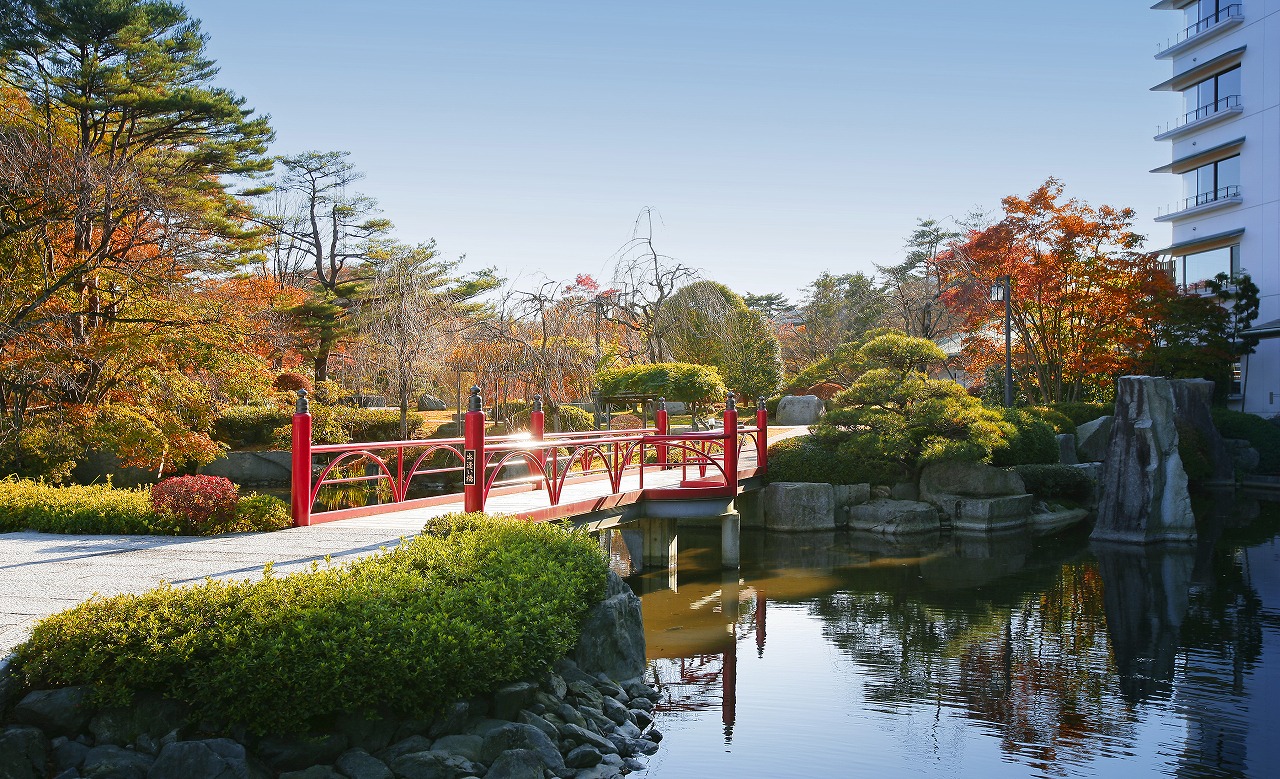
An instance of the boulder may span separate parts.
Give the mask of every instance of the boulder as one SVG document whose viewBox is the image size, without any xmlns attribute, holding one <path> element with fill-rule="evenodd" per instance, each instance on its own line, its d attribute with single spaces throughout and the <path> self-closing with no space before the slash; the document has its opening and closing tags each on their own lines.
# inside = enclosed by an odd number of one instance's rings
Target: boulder
<svg viewBox="0 0 1280 779">
<path fill-rule="evenodd" d="M 92 712 L 87 704 L 88 688 L 80 686 L 31 691 L 14 707 L 13 718 L 17 723 L 37 727 L 49 734 L 73 737 L 82 733 Z"/>
<path fill-rule="evenodd" d="M 668 414 L 673 416 L 682 415 L 689 413 L 688 407 L 687 403 L 675 401 L 667 401 L 665 406 Z"/>
<path fill-rule="evenodd" d="M 1195 541 L 1196 532 L 1185 472 L 1179 454 L 1173 390 L 1168 379 L 1144 376 L 1125 376 L 1118 379 L 1116 409 L 1102 482 L 1097 522 L 1091 536 L 1093 540 L 1138 543 L 1166 541 Z"/>
<path fill-rule="evenodd" d="M 1028 494 L 991 497 L 971 497 L 956 495 L 934 494 L 931 500 L 951 522 L 953 529 L 987 531 L 1016 528 L 1024 526 L 1036 500 L 1033 495 Z"/>
<path fill-rule="evenodd" d="M 1104 468 L 1103 464 L 1099 462 L 1092 462 L 1090 463 L 1082 463 L 1071 466 L 1084 474 L 1091 484 L 1091 490 L 1084 504 L 1085 508 L 1092 509 L 1097 507 L 1099 498 L 1101 481 Z"/>
<path fill-rule="evenodd" d="M 982 497 L 993 497 L 1011 495 L 1021 495 L 1027 492 L 1023 480 L 1015 471 L 978 463 L 945 461 L 929 463 L 924 467 L 919 480 L 920 499 L 933 504 L 935 495 Z"/>
<path fill-rule="evenodd" d="M 11 726 L 0 730 L 0 777 L 7 779 L 42 779 L 45 775 L 45 769 L 49 748 L 49 743 L 43 732 L 35 727 Z"/>
<path fill-rule="evenodd" d="M 530 682 L 522 681 L 503 686 L 494 693 L 492 700 L 493 715 L 495 719 L 514 720 L 518 712 L 534 701 L 534 697 L 538 690 L 537 686 Z"/>
<path fill-rule="evenodd" d="M 1087 509 L 1065 509 L 1059 508 L 1032 513 L 1027 519 L 1027 523 L 1037 535 L 1046 535 L 1053 534 L 1086 520 L 1089 513 Z"/>
<path fill-rule="evenodd" d="M 283 451 L 264 451 L 260 452 L 230 452 L 199 468 L 199 472 L 204 475 L 224 477 L 237 484 L 244 485 L 278 485 L 289 484 L 291 479 L 292 457 L 291 452 Z"/>
<path fill-rule="evenodd" d="M 1079 462 L 1102 462 L 1106 457 L 1114 416 L 1104 416 L 1077 427 L 1076 434 L 1077 457 Z"/>
<path fill-rule="evenodd" d="M 834 489 L 830 484 L 794 482 L 778 482 L 768 485 L 763 491 L 762 500 L 765 525 L 766 529 L 792 532 L 835 529 L 835 510 Z"/>
<path fill-rule="evenodd" d="M 587 674 L 602 673 L 613 679 L 624 680 L 642 676 L 646 668 L 645 641 L 640 600 L 617 574 L 609 571 L 606 599 L 592 608 L 585 619 L 573 657 L 579 669 Z"/>
<path fill-rule="evenodd" d="M 330 734 L 325 736 L 313 738 L 275 735 L 263 737 L 257 744 L 256 752 L 273 770 L 280 772 L 305 769 L 318 764 L 330 764 L 348 748 L 347 737 L 336 734 Z"/>
<path fill-rule="evenodd" d="M 1235 470 L 1243 474 L 1251 474 L 1256 472 L 1260 464 L 1260 454 L 1247 439 L 1224 439 L 1224 443 L 1232 460 Z"/>
<path fill-rule="evenodd" d="M 94 737 L 96 744 L 111 744 L 122 746 L 134 744 L 140 736 L 148 735 L 157 740 L 186 723 L 188 711 L 185 706 L 157 695 L 141 693 L 136 695 L 132 705 L 127 707 L 111 707 L 102 709 L 89 721 L 88 730 Z"/>
<path fill-rule="evenodd" d="M 449 409 L 448 405 L 441 399 L 435 396 L 428 394 L 422 394 L 417 401 L 417 411 L 421 412 L 444 411 Z"/>
<path fill-rule="evenodd" d="M 789 395 L 781 398 L 776 415 L 776 424 L 782 426 L 812 425 L 817 423 L 825 413 L 825 405 L 821 398 L 811 395 L 805 395 L 799 396 Z"/>
<path fill-rule="evenodd" d="M 346 752 L 337 759 L 335 767 L 350 779 L 393 779 L 393 775 L 390 769 L 383 763 L 362 749 L 354 749 Z"/>
<path fill-rule="evenodd" d="M 395 776 L 405 779 L 449 779 L 453 777 L 474 776 L 483 771 L 483 766 L 461 757 L 444 752 L 428 751 L 401 755 L 390 764 Z"/>
<path fill-rule="evenodd" d="M 938 530 L 940 525 L 938 512 L 935 507 L 927 503 L 912 501 L 900 501 L 885 499 L 876 499 L 864 504 L 851 507 L 849 511 L 851 529 L 866 531 L 887 535 L 904 535 Z"/>
<path fill-rule="evenodd" d="M 112 745 L 94 746 L 86 755 L 80 773 L 88 779 L 147 779 L 150 770 L 157 759 L 139 752 Z"/>
<path fill-rule="evenodd" d="M 833 485 L 833 496 L 835 508 L 835 524 L 840 527 L 847 527 L 849 523 L 849 515 L 848 511 L 851 507 L 868 502 L 871 498 L 871 484 L 858 484 L 856 485 Z"/>
<path fill-rule="evenodd" d="M 316 765 L 304 770 L 281 773 L 278 779 L 349 779 L 341 773 L 335 770 L 332 766 L 326 765 Z"/>
<path fill-rule="evenodd" d="M 565 770 L 564 760 L 557 746 L 543 733 L 535 727 L 518 723 L 510 723 L 486 736 L 482 748 L 484 762 L 491 763 L 499 758 L 501 754 L 509 750 L 529 750 L 536 753 L 542 765 L 558 775 Z"/>
<path fill-rule="evenodd" d="M 484 739 L 480 735 L 451 735 L 440 738 L 432 744 L 432 751 L 443 752 L 463 757 L 474 762 L 482 762 L 482 750 Z"/>
<path fill-rule="evenodd" d="M 1218 482 L 1233 482 L 1235 469 L 1232 454 L 1213 422 L 1210 411 L 1215 383 L 1204 379 L 1172 379 L 1169 383 L 1173 393 L 1177 422 L 1193 430 L 1198 434 L 1211 467 L 1210 481 Z"/>
<path fill-rule="evenodd" d="M 565 759 L 567 766 L 576 769 L 585 768 L 589 768 L 599 764 L 602 760 L 603 756 L 599 750 L 590 745 L 582 744 L 570 750 Z"/>
<path fill-rule="evenodd" d="M 1073 465 L 1078 464 L 1077 443 L 1075 434 L 1058 434 L 1056 437 L 1059 453 L 1059 464 Z"/>
<path fill-rule="evenodd" d="M 486 775 L 487 779 L 544 779 L 543 764 L 538 753 L 528 749 L 512 749 L 504 752 L 491 764 Z"/>
</svg>

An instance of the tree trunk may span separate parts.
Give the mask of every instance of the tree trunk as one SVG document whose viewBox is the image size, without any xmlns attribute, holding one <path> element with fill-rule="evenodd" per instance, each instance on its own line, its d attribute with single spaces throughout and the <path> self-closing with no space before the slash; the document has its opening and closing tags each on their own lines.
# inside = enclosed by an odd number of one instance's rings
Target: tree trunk
<svg viewBox="0 0 1280 779">
<path fill-rule="evenodd" d="M 327 346 L 321 346 L 317 352 L 314 363 L 314 379 L 317 385 L 320 383 L 328 380 L 328 362 L 331 351 Z"/>
</svg>

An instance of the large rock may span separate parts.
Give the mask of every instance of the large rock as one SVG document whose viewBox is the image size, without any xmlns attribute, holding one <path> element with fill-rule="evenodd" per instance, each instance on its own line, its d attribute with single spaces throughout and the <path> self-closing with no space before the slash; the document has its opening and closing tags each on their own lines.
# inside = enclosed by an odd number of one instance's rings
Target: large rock
<svg viewBox="0 0 1280 779">
<path fill-rule="evenodd" d="M 487 779 L 544 779 L 544 770 L 542 760 L 537 752 L 527 749 L 514 749 L 503 752 L 492 764 L 486 774 Z"/>
<path fill-rule="evenodd" d="M 557 774 L 562 773 L 566 767 L 561 753 L 555 743 L 535 727 L 519 723 L 510 723 L 490 733 L 484 740 L 482 751 L 485 762 L 491 763 L 499 758 L 501 754 L 510 750 L 530 750 L 536 754 L 544 766 Z"/>
<path fill-rule="evenodd" d="M 1085 520 L 1089 513 L 1086 509 L 1074 509 L 1056 508 L 1050 510 L 1034 512 L 1028 519 L 1028 524 L 1036 535 L 1048 535 L 1057 533 Z"/>
<path fill-rule="evenodd" d="M 354 749 L 346 752 L 337 759 L 335 767 L 350 779 L 394 779 L 391 771 L 385 764 L 362 749 Z"/>
<path fill-rule="evenodd" d="M 934 506 L 924 502 L 878 499 L 851 507 L 849 511 L 851 529 L 871 532 L 883 535 L 906 535 L 938 530 L 940 526 L 938 511 Z"/>
<path fill-rule="evenodd" d="M 1251 442 L 1245 439 L 1224 439 L 1224 443 L 1231 457 L 1235 469 L 1242 474 L 1255 474 L 1260 465 L 1260 453 L 1252 446 Z"/>
<path fill-rule="evenodd" d="M 926 464 L 919 480 L 920 499 L 935 504 L 934 496 L 952 496 L 989 497 L 1026 494 L 1027 490 L 1021 476 L 1015 471 L 978 463 L 945 461 Z"/>
<path fill-rule="evenodd" d="M 954 529 L 985 531 L 1008 529 L 1024 526 L 1033 507 L 1035 498 L 1029 494 L 988 497 L 972 497 L 957 495 L 933 494 L 932 500 L 939 508 L 943 515 L 949 518 Z"/>
<path fill-rule="evenodd" d="M 289 484 L 291 479 L 291 453 L 286 451 L 263 451 L 261 452 L 230 452 L 200 468 L 199 472 L 204 475 L 224 477 L 237 484 L 246 485 L 276 485 Z"/>
<path fill-rule="evenodd" d="M 1209 480 L 1217 482 L 1233 482 L 1235 469 L 1233 457 L 1212 419 L 1210 411 L 1215 383 L 1204 379 L 1176 379 L 1169 382 L 1173 394 L 1177 421 L 1195 431 L 1199 437 L 1212 470 Z"/>
<path fill-rule="evenodd" d="M 812 425 L 817 423 L 825 413 L 825 405 L 821 398 L 811 395 L 796 396 L 788 395 L 780 399 L 776 416 L 776 424 L 782 426 Z"/>
<path fill-rule="evenodd" d="M 1081 472 L 1090 483 L 1090 490 L 1084 502 L 1084 508 L 1094 509 L 1098 506 L 1100 494 L 1102 477 L 1104 469 L 1103 463 L 1098 462 L 1076 464 L 1071 467 Z"/>
<path fill-rule="evenodd" d="M 195 741 L 184 741 L 170 743 L 163 747 L 148 775 L 148 779 L 255 779 L 266 774 L 261 767 L 251 762 L 243 746 L 232 740 L 223 738 Z"/>
<path fill-rule="evenodd" d="M 645 641 L 640 600 L 617 574 L 609 571 L 606 599 L 591 609 L 583 625 L 578 644 L 574 651 L 574 659 L 581 670 L 589 674 L 602 673 L 613 679 L 624 680 L 642 676 L 646 668 Z"/>
<path fill-rule="evenodd" d="M 156 695 L 140 693 L 136 695 L 132 705 L 125 707 L 110 707 L 100 710 L 90 721 L 88 727 L 94 738 L 96 744 L 111 744 L 123 746 L 135 743 L 140 736 L 148 735 L 157 741 L 166 734 L 184 725 L 187 720 L 188 710 L 184 705 Z"/>
<path fill-rule="evenodd" d="M 868 502 L 871 498 L 871 484 L 857 484 L 855 485 L 833 485 L 833 495 L 835 506 L 835 524 L 840 527 L 847 527 L 849 523 L 849 508 Z"/>
<path fill-rule="evenodd" d="M 87 704 L 88 688 L 80 686 L 46 690 L 38 690 L 28 693 L 15 707 L 13 717 L 17 723 L 38 727 L 51 735 L 77 736 L 81 734 L 92 712 Z"/>
<path fill-rule="evenodd" d="M 49 748 L 49 743 L 42 731 L 34 727 L 11 726 L 0 731 L 0 776 L 4 779 L 42 779 L 45 775 L 45 769 Z"/>
<path fill-rule="evenodd" d="M 1074 465 L 1079 463 L 1077 449 L 1076 434 L 1058 434 L 1056 437 L 1059 453 L 1059 464 Z"/>
<path fill-rule="evenodd" d="M 1196 532 L 1187 485 L 1187 477 L 1179 455 L 1173 391 L 1167 379 L 1144 376 L 1125 376 L 1118 379 L 1116 409 L 1103 477 L 1097 522 L 1091 537 L 1096 540 L 1140 543 L 1195 540 Z"/>
<path fill-rule="evenodd" d="M 1106 458 L 1114 417 L 1104 416 L 1077 427 L 1076 436 L 1077 455 L 1079 462 L 1101 462 Z"/>
<path fill-rule="evenodd" d="M 778 482 L 769 485 L 764 489 L 762 498 L 765 527 L 770 530 L 793 532 L 823 530 L 832 530 L 835 526 L 835 508 L 834 489 L 830 484 L 795 482 Z"/>
<path fill-rule="evenodd" d="M 417 411 L 422 412 L 444 411 L 448 409 L 448 405 L 441 399 L 429 394 L 424 394 L 417 399 Z"/>
<path fill-rule="evenodd" d="M 310 737 L 275 735 L 265 737 L 258 742 L 256 752 L 273 770 L 280 772 L 305 769 L 318 764 L 332 764 L 335 759 L 347 749 L 348 741 L 346 737 L 338 734 L 331 734 L 321 737 Z"/>
<path fill-rule="evenodd" d="M 146 779 L 156 759 L 146 754 L 112 745 L 94 746 L 86 755 L 80 772 L 87 779 Z"/>
</svg>

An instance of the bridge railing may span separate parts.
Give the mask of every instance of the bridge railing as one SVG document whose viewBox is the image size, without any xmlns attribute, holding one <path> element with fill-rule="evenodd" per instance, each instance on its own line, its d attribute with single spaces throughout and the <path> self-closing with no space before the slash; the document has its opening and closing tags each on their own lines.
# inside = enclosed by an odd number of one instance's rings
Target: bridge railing
<svg viewBox="0 0 1280 779">
<path fill-rule="evenodd" d="M 696 433 L 671 434 L 665 403 L 660 403 L 652 429 L 546 433 L 541 396 L 535 396 L 528 434 L 485 436 L 486 419 L 478 389 L 473 387 L 461 437 L 453 438 L 317 445 L 311 442 L 311 418 L 305 391 L 301 391 L 293 420 L 292 455 L 292 515 L 295 525 L 400 510 L 415 505 L 457 500 L 457 495 L 410 499 L 409 492 L 414 479 L 461 474 L 463 510 L 483 511 L 490 494 L 530 490 L 545 490 L 550 506 L 561 505 L 567 486 L 587 480 L 608 480 L 611 493 L 621 493 L 626 475 L 638 474 L 638 488 L 644 491 L 646 473 L 682 469 L 679 488 L 666 484 L 665 489 L 736 491 L 742 456 L 754 454 L 756 473 L 767 468 L 767 416 L 762 397 L 757 404 L 755 426 L 741 426 L 733 396 L 728 395 L 722 430 Z M 377 504 L 315 511 L 322 489 L 346 486 L 376 494 Z M 523 463 L 530 475 L 503 479 Z"/>
</svg>

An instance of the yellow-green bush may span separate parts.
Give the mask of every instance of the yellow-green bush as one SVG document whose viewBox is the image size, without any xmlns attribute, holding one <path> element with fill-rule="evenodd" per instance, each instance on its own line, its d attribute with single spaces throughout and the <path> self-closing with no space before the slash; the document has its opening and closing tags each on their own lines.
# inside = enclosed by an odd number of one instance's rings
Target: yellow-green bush
<svg viewBox="0 0 1280 779">
<path fill-rule="evenodd" d="M 137 692 L 159 693 L 190 705 L 194 712 L 225 727 L 242 724 L 255 731 L 304 730 L 312 720 L 340 713 L 370 713 L 387 709 L 399 716 L 429 717 L 454 699 L 485 693 L 499 685 L 541 672 L 575 644 L 585 612 L 605 594 L 606 563 L 589 537 L 554 525 L 488 518 L 482 515 L 456 515 L 431 522 L 422 534 L 389 551 L 350 564 L 254 581 L 209 581 L 189 588 L 162 587 L 142 594 L 98 598 L 42 620 L 18 651 L 14 670 L 26 688 L 90 684 L 101 700 L 124 704 Z"/>
<path fill-rule="evenodd" d="M 188 524 L 178 517 L 157 513 L 151 507 L 149 490 L 115 488 L 108 484 L 84 486 L 57 486 L 30 480 L 0 479 L 0 532 L 31 530 L 48 533 L 130 535 L 182 535 L 188 532 Z M 278 530 L 291 525 L 288 507 L 284 502 L 270 496 L 252 494 L 238 498 L 234 517 L 202 529 L 209 535 L 233 532 Z"/>
</svg>

